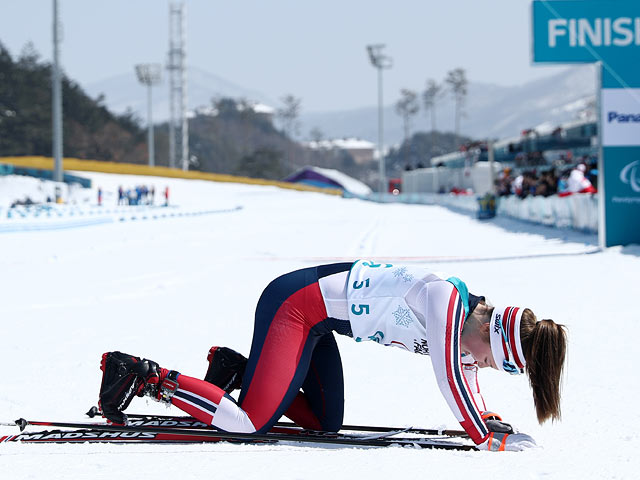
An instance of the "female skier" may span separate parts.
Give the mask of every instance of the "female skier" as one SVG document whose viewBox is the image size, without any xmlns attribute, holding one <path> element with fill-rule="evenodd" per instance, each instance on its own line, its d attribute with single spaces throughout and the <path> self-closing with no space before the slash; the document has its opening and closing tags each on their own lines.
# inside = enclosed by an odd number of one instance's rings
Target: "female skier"
<svg viewBox="0 0 640 480">
<path fill-rule="evenodd" d="M 490 367 L 513 374 L 527 373 L 539 422 L 560 418 L 560 381 L 564 365 L 566 346 L 566 329 L 551 320 L 538 321 L 530 309 L 510 306 L 489 307 L 484 300 L 469 293 L 464 282 L 454 277 L 445 280 L 422 268 L 359 260 L 354 263 L 329 264 L 291 272 L 272 281 L 263 292 L 256 308 L 254 334 L 248 361 L 231 349 L 214 347 L 210 350 L 208 375 L 202 380 L 162 368 L 152 361 L 117 352 L 104 353 L 101 364 L 103 374 L 100 396 L 100 407 L 105 417 L 116 423 L 127 423 L 123 412 L 135 396 L 149 395 L 157 400 L 172 404 L 196 418 L 225 431 L 265 433 L 285 414 L 303 428 L 336 432 L 342 427 L 344 402 L 342 363 L 333 332 L 352 337 L 356 342 L 371 341 L 430 356 L 440 390 L 456 418 L 479 448 L 487 450 L 520 450 L 536 445 L 529 435 L 517 433 L 497 415 L 487 410 L 476 379 L 478 368 Z M 227 393 L 239 386 L 241 377 L 241 392 L 237 403 Z"/>
</svg>

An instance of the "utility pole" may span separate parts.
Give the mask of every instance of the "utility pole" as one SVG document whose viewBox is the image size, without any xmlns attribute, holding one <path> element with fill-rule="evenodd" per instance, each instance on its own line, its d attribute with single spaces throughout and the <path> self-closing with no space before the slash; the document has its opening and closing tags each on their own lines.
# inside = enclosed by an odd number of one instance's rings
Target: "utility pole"
<svg viewBox="0 0 640 480">
<path fill-rule="evenodd" d="M 382 49 L 386 46 L 383 44 L 367 45 L 368 54 L 372 64 L 378 71 L 378 146 L 380 192 L 381 196 L 386 192 L 386 179 L 384 153 L 383 124 L 383 70 L 391 68 L 392 64 L 392 59 L 382 53 Z"/>
<path fill-rule="evenodd" d="M 62 120 L 62 102 L 61 71 L 59 61 L 59 53 L 60 33 L 61 27 L 59 23 L 58 8 L 58 0 L 53 0 L 53 54 L 52 77 L 52 139 L 54 163 L 53 180 L 59 182 L 63 182 L 63 143 Z M 56 197 L 56 201 L 60 200 Z"/>
<path fill-rule="evenodd" d="M 487 141 L 488 155 L 488 159 L 490 174 L 490 193 L 494 196 L 496 192 L 495 183 L 495 159 L 494 142 L 491 138 Z"/>
<path fill-rule="evenodd" d="M 136 74 L 140 83 L 147 86 L 148 118 L 148 163 L 150 167 L 155 167 L 154 127 L 152 117 L 152 86 L 161 82 L 161 74 L 162 66 L 159 64 L 140 64 L 135 66 Z"/>
</svg>

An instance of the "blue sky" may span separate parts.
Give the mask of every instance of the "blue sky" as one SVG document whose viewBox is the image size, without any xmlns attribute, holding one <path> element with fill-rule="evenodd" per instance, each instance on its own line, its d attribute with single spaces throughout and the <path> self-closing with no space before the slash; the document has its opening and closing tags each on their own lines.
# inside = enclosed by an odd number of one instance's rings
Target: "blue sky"
<svg viewBox="0 0 640 480">
<path fill-rule="evenodd" d="M 370 43 L 386 43 L 386 51 L 393 59 L 393 68 L 385 73 L 385 98 L 392 102 L 402 88 L 423 89 L 427 78 L 440 80 L 454 67 L 466 68 L 470 81 L 514 85 L 557 72 L 560 67 L 532 66 L 530 58 L 530 0 L 414 0 L 378 1 L 350 0 L 296 1 L 290 0 L 248 1 L 186 0 L 188 62 L 237 84 L 262 92 L 275 99 L 290 93 L 302 98 L 304 109 L 308 111 L 336 110 L 374 105 L 377 100 L 375 70 L 370 65 L 364 47 Z M 133 74 L 133 65 L 145 62 L 165 62 L 168 45 L 169 0 L 58 0 L 63 27 L 62 61 L 65 72 L 82 85 L 127 72 Z M 52 0 L 4 0 L 0 17 L 0 40 L 15 57 L 29 40 L 46 60 L 51 58 Z"/>
</svg>

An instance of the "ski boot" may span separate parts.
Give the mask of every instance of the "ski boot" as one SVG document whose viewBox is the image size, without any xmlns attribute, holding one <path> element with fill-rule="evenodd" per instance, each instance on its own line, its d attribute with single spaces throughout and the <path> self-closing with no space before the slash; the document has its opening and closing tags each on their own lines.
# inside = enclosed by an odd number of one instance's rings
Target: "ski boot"
<svg viewBox="0 0 640 480">
<path fill-rule="evenodd" d="M 156 400 L 169 403 L 178 385 L 177 380 L 179 373 L 160 368 L 156 362 L 115 351 L 103 354 L 100 367 L 103 373 L 99 397 L 99 407 L 103 415 L 110 421 L 117 424 L 126 424 L 127 418 L 123 412 L 130 404 L 134 396 L 141 396 L 147 395 Z"/>
<path fill-rule="evenodd" d="M 223 347 L 213 346 L 209 351 L 207 358 L 209 362 L 209 366 L 206 374 L 204 380 L 217 386 L 228 393 L 229 393 L 241 387 L 247 360 L 243 355 L 227 347 Z"/>
</svg>

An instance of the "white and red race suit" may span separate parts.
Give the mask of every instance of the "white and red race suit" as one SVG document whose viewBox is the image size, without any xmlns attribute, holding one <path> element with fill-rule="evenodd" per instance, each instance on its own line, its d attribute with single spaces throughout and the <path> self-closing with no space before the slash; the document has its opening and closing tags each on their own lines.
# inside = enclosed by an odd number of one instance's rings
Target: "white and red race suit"
<svg viewBox="0 0 640 480">
<path fill-rule="evenodd" d="M 438 385 L 455 417 L 476 444 L 484 442 L 488 437 L 489 433 L 481 415 L 486 409 L 477 380 L 477 364 L 471 355 L 464 355 L 461 348 L 461 337 L 464 321 L 468 313 L 469 296 L 465 284 L 458 279 L 445 280 L 424 268 L 358 260 L 348 272 L 342 272 L 319 279 L 319 283 L 328 316 L 332 318 L 349 321 L 355 342 L 373 341 L 386 346 L 395 346 L 411 352 L 430 356 Z"/>
</svg>

